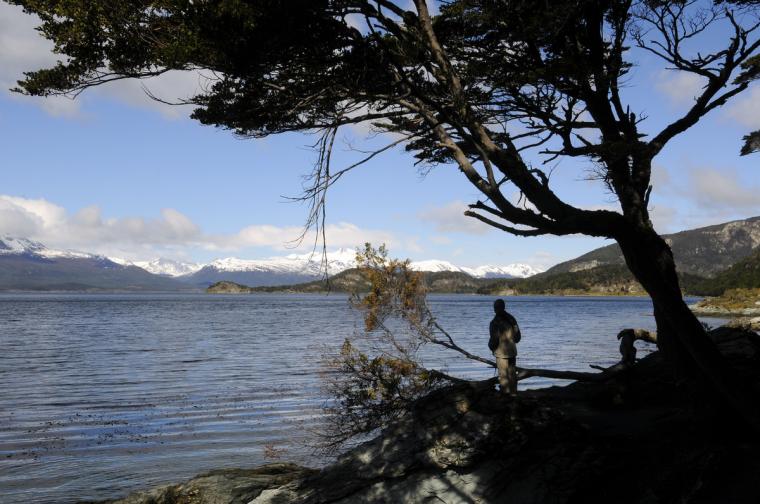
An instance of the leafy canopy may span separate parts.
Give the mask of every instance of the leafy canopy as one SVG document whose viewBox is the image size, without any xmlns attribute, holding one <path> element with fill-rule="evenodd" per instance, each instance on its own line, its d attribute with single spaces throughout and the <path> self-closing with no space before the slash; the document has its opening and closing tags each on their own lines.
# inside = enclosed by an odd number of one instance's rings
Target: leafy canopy
<svg viewBox="0 0 760 504">
<path fill-rule="evenodd" d="M 242 136 L 257 137 L 289 131 L 322 131 L 321 148 L 313 184 L 305 193 L 313 202 L 312 219 L 318 218 L 326 189 L 346 171 L 331 172 L 329 155 L 337 126 L 368 121 L 381 131 L 391 131 L 421 163 L 455 163 L 484 198 L 471 206 L 468 215 L 507 232 L 520 235 L 581 233 L 617 239 L 625 227 L 651 228 L 648 212 L 652 159 L 676 136 L 744 90 L 760 75 L 758 1 L 548 0 L 452 0 L 440 2 L 440 14 L 432 15 L 426 0 L 407 2 L 388 0 L 148 0 L 125 2 L 113 0 L 5 0 L 41 17 L 41 34 L 53 42 L 62 59 L 56 66 L 27 73 L 18 90 L 33 95 L 76 94 L 89 87 L 119 79 L 149 77 L 173 70 L 200 70 L 208 80 L 204 90 L 186 101 L 196 106 L 192 116 L 203 123 L 229 129 Z M 639 130 L 642 120 L 619 93 L 633 62 L 629 58 L 631 45 L 650 52 L 668 67 L 700 76 L 706 84 L 688 112 L 651 136 Z M 619 199 L 622 212 L 582 210 L 562 201 L 551 188 L 550 175 L 542 166 L 562 156 L 591 160 L 598 176 Z M 723 45 L 708 53 L 687 49 L 715 26 L 728 33 Z M 760 131 L 745 136 L 744 154 L 760 150 Z M 507 196 L 516 190 L 525 198 L 516 203 Z"/>
</svg>

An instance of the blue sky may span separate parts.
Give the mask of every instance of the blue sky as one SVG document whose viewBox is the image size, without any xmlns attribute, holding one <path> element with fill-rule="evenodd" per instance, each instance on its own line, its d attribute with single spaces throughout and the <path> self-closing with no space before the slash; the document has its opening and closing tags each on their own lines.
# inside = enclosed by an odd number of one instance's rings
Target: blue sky
<svg viewBox="0 0 760 504">
<path fill-rule="evenodd" d="M 34 20 L 20 13 L 19 9 L 0 2 L 0 129 L 3 182 L 0 192 L 0 234 L 26 235 L 55 247 L 80 249 L 137 260 L 161 256 L 196 261 L 229 256 L 256 258 L 291 253 L 287 243 L 297 237 L 308 213 L 305 206 L 284 201 L 283 196 L 297 196 L 315 157 L 308 145 L 316 139 L 296 134 L 253 140 L 239 140 L 227 132 L 202 126 L 186 118 L 190 109 L 171 108 L 147 99 L 138 83 L 124 82 L 88 92 L 75 101 L 64 99 L 43 100 L 22 97 L 5 92 L 25 69 L 35 69 L 52 61 L 47 45 L 33 30 Z M 597 247 L 605 242 L 584 237 L 518 238 L 490 229 L 461 215 L 465 205 L 478 197 L 454 166 L 439 166 L 423 176 L 413 165 L 411 157 L 397 148 L 343 178 L 328 195 L 328 244 L 331 248 L 359 245 L 365 241 L 387 242 L 393 255 L 418 259 L 445 259 L 464 266 L 525 262 L 542 268 Z M 741 135 L 760 127 L 760 87 L 755 87 L 673 142 L 656 161 L 652 205 L 655 225 L 663 233 L 760 214 L 760 156 L 738 157 Z M 685 110 L 700 84 L 695 79 L 664 70 L 648 55 L 636 53 L 637 64 L 625 93 L 634 111 L 649 116 L 642 129 L 652 133 Z M 587 164 L 565 161 L 556 168 L 553 180 L 558 193 L 572 202 L 588 208 L 615 206 L 599 182 L 586 180 Z M 154 93 L 169 99 L 186 96 L 197 88 L 197 76 L 173 75 L 147 84 Z M 347 145 L 362 146 L 363 131 L 347 129 L 342 135 L 335 167 L 346 165 L 358 156 Z M 297 250 L 310 249 L 308 241 Z"/>
</svg>

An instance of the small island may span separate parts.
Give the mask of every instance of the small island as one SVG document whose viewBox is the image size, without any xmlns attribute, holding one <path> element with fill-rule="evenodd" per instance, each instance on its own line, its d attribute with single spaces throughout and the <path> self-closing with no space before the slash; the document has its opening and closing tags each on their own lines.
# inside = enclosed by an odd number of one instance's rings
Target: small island
<svg viewBox="0 0 760 504">
<path fill-rule="evenodd" d="M 206 293 L 215 294 L 248 294 L 254 291 L 252 288 L 230 281 L 220 281 L 213 284 L 206 289 Z"/>
</svg>

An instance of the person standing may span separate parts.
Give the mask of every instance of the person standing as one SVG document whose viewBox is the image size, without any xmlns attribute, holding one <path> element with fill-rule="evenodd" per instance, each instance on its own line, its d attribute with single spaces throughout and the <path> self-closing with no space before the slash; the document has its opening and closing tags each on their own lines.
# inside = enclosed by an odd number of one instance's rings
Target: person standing
<svg viewBox="0 0 760 504">
<path fill-rule="evenodd" d="M 506 311 L 506 305 L 503 299 L 497 299 L 494 303 L 494 309 L 495 315 L 490 324 L 489 328 L 490 336 L 488 345 L 496 360 L 496 364 L 500 389 L 502 393 L 515 396 L 517 392 L 517 384 L 516 363 L 517 349 L 516 345 L 521 339 L 520 329 L 515 318 Z"/>
</svg>

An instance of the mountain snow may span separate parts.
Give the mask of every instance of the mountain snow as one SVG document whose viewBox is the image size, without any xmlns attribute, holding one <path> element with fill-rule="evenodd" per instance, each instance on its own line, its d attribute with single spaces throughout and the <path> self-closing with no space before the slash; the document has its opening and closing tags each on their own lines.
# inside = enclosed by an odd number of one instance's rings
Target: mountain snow
<svg viewBox="0 0 760 504">
<path fill-rule="evenodd" d="M 109 257 L 106 259 L 123 266 L 137 266 L 153 274 L 174 277 L 190 276 L 204 268 L 221 272 L 258 272 L 274 274 L 293 274 L 318 277 L 323 273 L 322 253 L 316 252 L 304 254 L 292 254 L 264 259 L 249 260 L 231 257 L 215 260 L 207 264 L 197 264 L 162 258 L 146 261 L 133 262 L 115 257 Z M 515 277 L 524 278 L 536 274 L 542 271 L 525 264 L 513 264 L 502 266 L 483 265 L 474 268 L 457 266 L 447 261 L 437 260 L 412 261 L 410 267 L 415 271 L 438 272 L 447 271 L 465 273 L 478 278 L 508 278 Z M 65 251 L 49 249 L 42 244 L 28 239 L 3 236 L 0 240 L 0 254 L 28 254 L 48 258 L 82 258 L 105 259 L 101 256 L 73 251 Z M 356 267 L 356 250 L 347 248 L 343 248 L 327 253 L 327 270 L 331 276 L 348 269 Z"/>
<path fill-rule="evenodd" d="M 30 255 L 52 259 L 55 258 L 65 258 L 69 259 L 76 258 L 84 258 L 101 259 L 104 257 L 82 252 L 68 250 L 66 251 L 49 249 L 42 243 L 23 238 L 19 238 L 7 236 L 2 236 L 0 239 L 0 254 L 10 254 L 19 255 L 23 254 Z"/>
<path fill-rule="evenodd" d="M 485 265 L 474 268 L 464 268 L 466 272 L 475 277 L 480 278 L 507 278 L 511 277 L 520 278 L 526 278 L 537 274 L 544 271 L 523 263 L 515 263 L 504 266 Z"/>
<path fill-rule="evenodd" d="M 295 254 L 258 260 L 249 260 L 234 258 L 218 259 L 204 266 L 218 271 L 231 272 L 261 272 L 297 274 L 320 276 L 322 272 L 322 254 L 317 252 L 305 254 Z M 352 249 L 341 248 L 335 251 L 327 253 L 327 267 L 329 275 L 333 275 L 356 266 L 356 252 Z"/>
<path fill-rule="evenodd" d="M 0 254 L 36 254 L 37 251 L 46 249 L 41 243 L 32 241 L 27 239 L 10 237 L 11 236 L 2 236 L 0 239 Z"/>
<path fill-rule="evenodd" d="M 446 271 L 457 272 L 462 272 L 477 278 L 525 278 L 536 274 L 542 271 L 526 264 L 516 263 L 504 266 L 500 266 L 486 265 L 473 268 L 467 267 L 460 267 L 446 261 L 434 260 L 412 262 L 410 265 L 412 269 L 417 271 L 436 272 Z"/>
<path fill-rule="evenodd" d="M 410 264 L 410 268 L 416 271 L 437 272 L 441 272 L 445 271 L 466 273 L 465 269 L 457 266 L 449 262 L 440 260 L 426 260 L 424 261 L 412 261 Z"/>
<path fill-rule="evenodd" d="M 191 274 L 196 272 L 201 269 L 204 265 L 179 261 L 163 258 L 159 258 L 151 261 L 138 261 L 131 264 L 139 267 L 153 274 L 172 277 L 177 277 Z"/>
<path fill-rule="evenodd" d="M 322 271 L 322 256 L 319 252 L 312 254 L 292 254 L 285 256 L 259 260 L 247 260 L 235 258 L 228 258 L 216 260 L 205 266 L 221 272 L 271 272 L 319 276 Z M 437 260 L 411 261 L 410 266 L 414 271 L 437 272 L 447 271 L 465 273 L 478 278 L 510 278 L 515 277 L 524 278 L 542 272 L 526 264 L 512 264 L 504 266 L 494 266 L 488 265 L 471 268 L 457 266 L 447 261 Z M 327 269 L 331 276 L 347 269 L 356 267 L 356 250 L 342 248 L 335 251 L 327 253 Z"/>
</svg>

